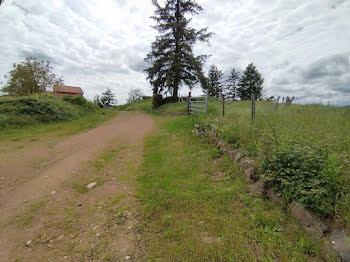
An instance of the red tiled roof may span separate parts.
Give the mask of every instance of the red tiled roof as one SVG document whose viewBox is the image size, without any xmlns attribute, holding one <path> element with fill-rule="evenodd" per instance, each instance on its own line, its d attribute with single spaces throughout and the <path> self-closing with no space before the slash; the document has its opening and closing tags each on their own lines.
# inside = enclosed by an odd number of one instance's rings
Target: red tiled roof
<svg viewBox="0 0 350 262">
<path fill-rule="evenodd" d="M 55 86 L 54 88 L 54 92 L 61 93 L 66 93 L 79 94 L 83 94 L 83 92 L 81 88 L 80 87 L 68 86 Z"/>
</svg>

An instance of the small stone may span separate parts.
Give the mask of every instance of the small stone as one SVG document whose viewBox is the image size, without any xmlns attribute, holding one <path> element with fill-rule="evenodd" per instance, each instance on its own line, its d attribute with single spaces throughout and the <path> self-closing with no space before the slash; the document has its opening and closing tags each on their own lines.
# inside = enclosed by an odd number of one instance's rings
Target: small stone
<svg viewBox="0 0 350 262">
<path fill-rule="evenodd" d="M 331 233 L 332 240 L 333 238 L 334 240 L 332 242 L 333 246 L 332 247 L 338 254 L 339 258 L 340 256 L 341 261 L 350 261 L 350 237 L 346 234 L 344 230 L 338 229 L 335 230 L 335 231 Z"/>
<path fill-rule="evenodd" d="M 2 180 L 5 180 L 4 176 L 3 178 L 2 176 Z"/>
<path fill-rule="evenodd" d="M 250 168 L 254 168 L 254 161 L 252 159 L 248 158 L 242 158 L 240 161 L 241 169 L 244 171 Z"/>
<path fill-rule="evenodd" d="M 289 209 L 291 216 L 297 219 L 301 222 L 301 224 L 305 230 L 311 233 L 313 233 L 319 237 L 323 237 L 323 233 L 327 231 L 328 230 L 328 226 L 324 223 L 317 217 L 309 212 L 308 210 L 298 203 L 294 201 L 289 205 Z"/>
<path fill-rule="evenodd" d="M 93 231 L 96 231 L 98 227 L 99 226 L 94 226 L 93 229 Z"/>
<path fill-rule="evenodd" d="M 238 152 L 235 157 L 234 159 L 234 163 L 238 163 L 243 156 L 240 152 Z"/>
<path fill-rule="evenodd" d="M 102 209 L 102 206 L 98 206 L 98 209 Z"/>
<path fill-rule="evenodd" d="M 30 246 L 32 242 L 32 240 L 28 240 L 27 242 L 26 240 L 26 246 Z"/>
<path fill-rule="evenodd" d="M 247 178 L 253 180 L 255 172 L 255 168 L 251 167 L 253 168 L 246 169 L 244 172 Z"/>
<path fill-rule="evenodd" d="M 100 233 L 98 233 L 97 232 L 96 237 L 99 237 L 100 235 Z"/>
<path fill-rule="evenodd" d="M 130 256 L 126 256 L 125 258 L 126 260 L 130 260 L 131 257 Z"/>
<path fill-rule="evenodd" d="M 87 185 L 88 190 L 89 189 L 93 188 L 97 183 L 98 182 L 93 182 Z"/>
<path fill-rule="evenodd" d="M 55 195 L 56 193 L 56 191 L 51 191 L 51 195 Z"/>
<path fill-rule="evenodd" d="M 267 196 L 271 201 L 279 203 L 282 203 L 283 201 L 281 196 L 277 194 L 271 189 L 270 188 L 267 192 Z"/>
<path fill-rule="evenodd" d="M 217 144 L 217 148 L 223 150 L 226 148 L 226 142 L 222 139 L 220 139 Z"/>
<path fill-rule="evenodd" d="M 265 184 L 263 179 L 261 179 L 255 183 L 251 185 L 250 184 L 249 190 L 252 195 L 261 196 L 262 196 L 264 192 L 264 188 Z"/>
<path fill-rule="evenodd" d="M 67 256 L 62 257 L 65 259 L 66 259 L 69 257 Z"/>
</svg>

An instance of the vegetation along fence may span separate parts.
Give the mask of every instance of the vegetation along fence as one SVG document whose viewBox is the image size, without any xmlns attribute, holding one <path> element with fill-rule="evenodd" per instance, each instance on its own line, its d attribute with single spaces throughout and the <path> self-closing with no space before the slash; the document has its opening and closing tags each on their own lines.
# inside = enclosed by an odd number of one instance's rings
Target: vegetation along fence
<svg viewBox="0 0 350 262">
<path fill-rule="evenodd" d="M 208 98 L 209 94 L 208 91 L 207 91 L 204 97 L 196 98 L 192 98 L 191 96 L 191 92 L 189 92 L 188 99 L 188 113 L 191 114 L 198 115 L 207 111 L 208 105 Z"/>
</svg>

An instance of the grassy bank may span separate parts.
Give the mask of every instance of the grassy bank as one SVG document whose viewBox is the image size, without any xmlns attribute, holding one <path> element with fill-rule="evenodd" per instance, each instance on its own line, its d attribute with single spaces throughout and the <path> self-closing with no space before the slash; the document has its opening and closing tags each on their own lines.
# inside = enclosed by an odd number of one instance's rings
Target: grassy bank
<svg viewBox="0 0 350 262">
<path fill-rule="evenodd" d="M 139 197 L 143 204 L 143 219 L 140 226 L 143 241 L 146 248 L 145 260 L 154 261 L 181 261 L 185 259 L 189 261 L 304 261 L 328 259 L 333 260 L 324 253 L 323 244 L 305 233 L 295 221 L 287 217 L 281 206 L 247 194 L 248 183 L 245 178 L 226 156 L 204 140 L 193 137 L 190 133 L 198 119 L 194 117 L 183 116 L 173 119 L 158 117 L 160 129 L 146 140 L 142 174 L 139 178 Z"/>
<path fill-rule="evenodd" d="M 60 99 L 47 95 L 35 95 L 28 97 L 6 97 L 0 98 L 0 140 L 18 140 L 27 138 L 34 139 L 45 134 L 54 132 L 58 135 L 67 135 L 76 133 L 90 129 L 105 121 L 115 115 L 116 110 L 101 110 L 95 105 L 80 97 Z"/>
</svg>

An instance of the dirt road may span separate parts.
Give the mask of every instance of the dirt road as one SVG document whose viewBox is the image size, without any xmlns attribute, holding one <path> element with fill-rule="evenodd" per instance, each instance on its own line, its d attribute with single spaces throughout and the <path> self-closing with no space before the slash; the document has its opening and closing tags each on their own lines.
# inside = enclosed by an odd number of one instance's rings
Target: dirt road
<svg viewBox="0 0 350 262">
<path fill-rule="evenodd" d="M 132 260 L 140 253 L 135 225 L 137 221 L 137 202 L 134 198 L 136 173 L 142 160 L 142 140 L 153 128 L 153 121 L 151 117 L 143 114 L 121 112 L 115 118 L 88 132 L 67 137 L 46 137 L 36 141 L 0 142 L 0 149 L 0 237 L 0 261 L 58 261 L 62 260 L 73 261 L 99 261 L 107 258 L 111 261 L 117 261 L 121 259 Z M 88 189 L 87 184 L 97 182 L 93 188 Z"/>
</svg>

